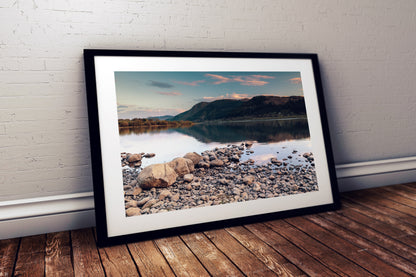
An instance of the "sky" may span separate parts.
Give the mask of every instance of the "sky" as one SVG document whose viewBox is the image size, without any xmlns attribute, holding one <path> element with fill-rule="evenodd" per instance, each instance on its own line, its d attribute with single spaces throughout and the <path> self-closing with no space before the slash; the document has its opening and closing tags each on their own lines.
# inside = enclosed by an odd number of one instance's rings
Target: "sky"
<svg viewBox="0 0 416 277">
<path fill-rule="evenodd" d="M 145 118 L 153 116 L 176 115 L 190 109 L 194 105 L 200 102 L 209 102 L 221 99 L 239 99 L 250 98 L 260 95 L 293 96 L 302 96 L 303 94 L 300 72 L 159 72 L 115 72 L 115 79 L 118 115 L 119 119 Z"/>
</svg>

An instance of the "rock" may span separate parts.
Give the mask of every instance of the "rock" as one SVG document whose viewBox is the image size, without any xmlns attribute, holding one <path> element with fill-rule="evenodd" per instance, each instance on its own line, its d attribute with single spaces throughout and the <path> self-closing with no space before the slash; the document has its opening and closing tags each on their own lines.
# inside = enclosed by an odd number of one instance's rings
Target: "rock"
<svg viewBox="0 0 416 277">
<path fill-rule="evenodd" d="M 179 200 L 180 196 L 179 192 L 178 194 L 177 192 L 175 195 L 171 196 L 171 200 L 175 202 Z"/>
<path fill-rule="evenodd" d="M 132 193 L 135 197 L 136 196 L 138 195 L 143 191 L 141 187 L 135 187 Z"/>
<path fill-rule="evenodd" d="M 255 184 L 254 182 L 253 191 L 254 191 L 258 192 L 259 190 L 260 192 L 261 188 L 260 184 L 256 182 Z"/>
<path fill-rule="evenodd" d="M 215 159 L 211 161 L 209 162 L 211 163 L 209 163 L 211 167 L 219 167 L 224 165 L 224 162 L 221 160 Z"/>
<path fill-rule="evenodd" d="M 200 162 L 199 160 L 199 162 L 196 166 L 200 168 L 209 168 L 210 166 L 210 164 L 206 162 L 201 160 Z"/>
<path fill-rule="evenodd" d="M 243 144 L 248 148 L 252 146 L 254 142 L 252 141 L 247 141 Z"/>
<path fill-rule="evenodd" d="M 253 176 L 245 176 L 242 181 L 247 185 L 249 185 L 253 183 L 255 179 L 255 177 Z"/>
<path fill-rule="evenodd" d="M 183 176 L 185 182 L 191 182 L 194 178 L 193 174 L 187 174 Z"/>
<path fill-rule="evenodd" d="M 147 153 L 142 156 L 146 158 L 151 158 L 155 156 L 155 153 Z"/>
<path fill-rule="evenodd" d="M 139 200 L 137 205 L 140 206 L 142 206 L 150 200 L 151 200 L 151 197 L 146 197 L 144 198 L 140 200 Z"/>
<path fill-rule="evenodd" d="M 194 163 L 190 159 L 179 157 L 180 158 L 176 158 L 167 164 L 172 168 L 173 168 L 176 173 L 181 177 L 194 171 Z"/>
<path fill-rule="evenodd" d="M 126 208 L 135 207 L 139 206 L 138 205 L 138 202 L 134 200 L 129 200 L 131 201 L 128 201 L 125 205 Z"/>
<path fill-rule="evenodd" d="M 141 209 L 136 207 L 136 208 L 131 207 L 126 210 L 126 215 L 127 217 L 141 215 Z"/>
<path fill-rule="evenodd" d="M 238 162 L 240 160 L 240 156 L 236 155 L 234 155 L 231 157 L 231 161 Z"/>
<path fill-rule="evenodd" d="M 140 154 L 133 154 L 129 156 L 127 160 L 130 163 L 135 163 L 139 161 L 141 161 L 142 157 Z"/>
<path fill-rule="evenodd" d="M 197 165 L 203 158 L 203 157 L 195 152 L 191 152 L 187 153 L 184 157 L 184 158 L 189 159 L 193 162 L 194 165 Z"/>
<path fill-rule="evenodd" d="M 157 187 L 167 187 L 171 185 L 175 182 L 178 175 L 173 168 L 172 168 L 167 164 L 154 164 L 148 166 L 141 171 L 137 177 L 137 181 L 140 187 L 144 189 L 149 189 Z"/>
<path fill-rule="evenodd" d="M 166 198 L 171 196 L 171 192 L 168 190 L 166 189 L 162 191 L 161 192 L 158 199 L 160 200 L 160 201 L 165 199 Z"/>
<path fill-rule="evenodd" d="M 147 202 L 146 203 L 142 208 L 143 209 L 149 208 L 153 206 L 154 204 L 158 202 L 158 200 L 156 199 L 152 199 Z"/>
<path fill-rule="evenodd" d="M 134 162 L 134 167 L 141 167 L 142 163 L 143 162 L 139 161 L 135 163 Z"/>
</svg>

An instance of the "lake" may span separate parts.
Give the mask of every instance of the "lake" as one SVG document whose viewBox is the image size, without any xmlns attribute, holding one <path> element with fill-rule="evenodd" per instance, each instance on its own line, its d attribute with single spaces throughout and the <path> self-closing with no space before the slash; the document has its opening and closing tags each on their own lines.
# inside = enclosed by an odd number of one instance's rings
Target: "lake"
<svg viewBox="0 0 416 277">
<path fill-rule="evenodd" d="M 155 153 L 156 157 L 142 160 L 142 167 L 152 164 L 168 162 L 177 157 L 181 157 L 190 152 L 195 152 L 200 153 L 207 150 L 224 147 L 231 144 L 238 145 L 245 141 L 254 141 L 253 146 L 249 150 L 254 152 L 242 154 L 241 162 L 252 158 L 258 165 L 268 163 L 272 157 L 276 157 L 280 160 L 286 159 L 289 155 L 290 164 L 298 165 L 302 165 L 306 164 L 305 159 L 298 156 L 306 152 L 311 152 L 311 145 L 307 119 L 270 119 L 266 120 L 258 120 L 210 123 L 201 123 L 185 128 L 175 128 L 167 129 L 149 128 L 145 129 L 139 128 L 126 128 L 120 129 L 120 147 L 121 152 L 135 153 Z"/>
</svg>

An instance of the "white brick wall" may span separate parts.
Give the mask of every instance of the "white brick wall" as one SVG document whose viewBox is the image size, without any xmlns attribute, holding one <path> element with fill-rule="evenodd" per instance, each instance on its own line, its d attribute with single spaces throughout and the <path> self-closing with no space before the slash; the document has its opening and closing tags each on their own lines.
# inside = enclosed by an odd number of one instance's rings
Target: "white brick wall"
<svg viewBox="0 0 416 277">
<path fill-rule="evenodd" d="M 412 0 L 351 0 L 347 1 L 321 0 L 239 0 L 189 1 L 67 0 L 0 0 L 0 201 L 86 191 L 91 191 L 89 143 L 82 56 L 82 49 L 89 48 L 235 51 L 294 52 L 315 52 L 319 54 L 337 164 L 363 161 L 416 156 L 416 121 L 416 37 L 413 30 L 416 25 L 416 2 Z"/>
</svg>

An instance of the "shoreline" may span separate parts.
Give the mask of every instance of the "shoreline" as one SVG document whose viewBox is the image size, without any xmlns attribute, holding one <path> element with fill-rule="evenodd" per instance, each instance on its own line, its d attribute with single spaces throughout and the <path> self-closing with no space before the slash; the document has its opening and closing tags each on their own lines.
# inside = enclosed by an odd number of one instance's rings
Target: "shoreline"
<svg viewBox="0 0 416 277">
<path fill-rule="evenodd" d="M 299 153 L 295 150 L 284 161 L 273 158 L 265 165 L 255 165 L 252 159 L 240 163 L 241 156 L 244 154 L 248 155 L 252 154 L 250 150 L 251 145 L 243 143 L 239 145 L 231 145 L 202 152 L 200 161 L 196 163 L 194 168 L 185 174 L 176 177 L 173 183 L 166 187 L 155 187 L 147 189 L 140 187 L 138 180 L 139 170 L 123 166 L 123 180 L 126 216 L 143 215 L 199 207 L 218 205 L 228 203 L 248 201 L 264 198 L 278 197 L 292 194 L 305 193 L 318 190 L 313 157 L 312 153 Z M 290 160 L 295 157 L 305 159 L 305 165 L 296 165 L 290 164 Z M 122 160 L 127 158 L 128 154 L 122 154 Z"/>
</svg>

